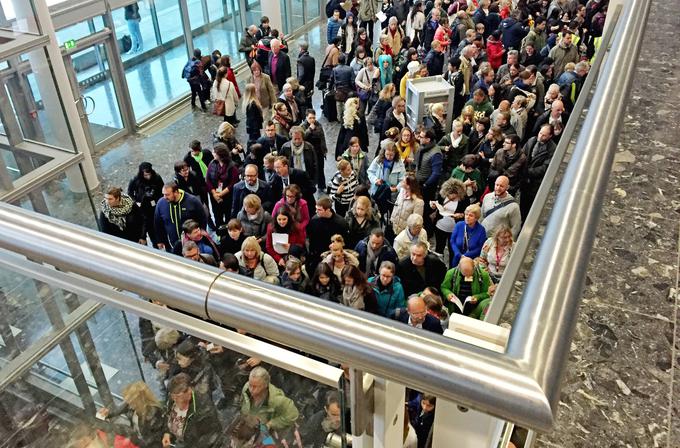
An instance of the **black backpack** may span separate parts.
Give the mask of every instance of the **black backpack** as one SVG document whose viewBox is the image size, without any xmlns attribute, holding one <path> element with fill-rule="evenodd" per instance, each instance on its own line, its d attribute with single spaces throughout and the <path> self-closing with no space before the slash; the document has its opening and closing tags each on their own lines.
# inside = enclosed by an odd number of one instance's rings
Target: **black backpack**
<svg viewBox="0 0 680 448">
<path fill-rule="evenodd" d="M 334 9 L 335 9 L 333 0 L 328 0 L 326 4 L 325 10 L 327 18 L 329 18 L 333 16 Z"/>
</svg>

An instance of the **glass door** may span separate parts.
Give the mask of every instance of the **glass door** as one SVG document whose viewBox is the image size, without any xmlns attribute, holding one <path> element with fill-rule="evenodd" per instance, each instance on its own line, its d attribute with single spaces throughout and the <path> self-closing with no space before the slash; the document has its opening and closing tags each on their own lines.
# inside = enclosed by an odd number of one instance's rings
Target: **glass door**
<svg viewBox="0 0 680 448">
<path fill-rule="evenodd" d="M 107 48 L 104 43 L 97 43 L 80 51 L 66 56 L 66 66 L 70 76 L 74 94 L 79 110 L 81 118 L 89 131 L 93 148 L 102 145 L 120 134 L 126 133 L 118 98 L 120 97 L 117 91 L 112 78 Z"/>
</svg>

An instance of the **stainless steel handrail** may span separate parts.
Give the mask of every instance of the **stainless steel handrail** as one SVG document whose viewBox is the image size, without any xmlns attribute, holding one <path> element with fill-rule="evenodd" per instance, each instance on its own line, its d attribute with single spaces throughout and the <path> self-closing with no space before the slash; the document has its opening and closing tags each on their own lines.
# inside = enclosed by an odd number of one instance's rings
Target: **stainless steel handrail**
<svg viewBox="0 0 680 448">
<path fill-rule="evenodd" d="M 218 275 L 217 270 L 173 257 L 156 251 L 6 205 L 0 205 L 0 220 L 4 225 L 0 237 L 0 246 L 75 273 L 149 297 L 155 297 L 171 306 L 199 316 L 206 317 L 327 358 L 342 361 L 354 367 L 516 423 L 526 427 L 546 431 L 552 426 L 559 396 L 559 384 L 577 315 L 585 269 L 595 233 L 580 231 L 596 225 L 609 171 L 613 160 L 618 132 L 640 45 L 636 37 L 642 35 L 651 0 L 636 0 L 628 3 L 616 27 L 613 44 L 604 67 L 601 80 L 563 180 L 512 331 L 506 354 L 500 354 L 412 329 L 371 315 L 229 274 Z"/>
</svg>

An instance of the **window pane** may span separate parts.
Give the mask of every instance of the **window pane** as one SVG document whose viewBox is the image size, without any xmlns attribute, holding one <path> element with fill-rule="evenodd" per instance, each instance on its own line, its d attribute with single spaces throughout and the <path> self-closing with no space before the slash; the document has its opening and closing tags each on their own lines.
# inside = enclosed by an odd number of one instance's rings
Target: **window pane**
<svg viewBox="0 0 680 448">
<path fill-rule="evenodd" d="M 181 15 L 178 0 L 155 0 L 156 12 L 160 30 L 162 43 L 166 43 L 183 34 L 183 29 Z"/>
<path fill-rule="evenodd" d="M 67 41 L 72 39 L 77 40 L 99 31 L 103 30 L 103 19 L 99 16 L 95 17 L 95 18 L 78 23 L 62 29 L 56 32 L 58 44 L 62 45 Z M 91 25 L 95 29 L 91 30 Z"/>
<path fill-rule="evenodd" d="M 191 25 L 191 29 L 194 30 L 205 24 L 205 21 L 203 13 L 202 4 L 201 0 L 187 0 L 188 11 Z M 211 0 L 212 2 L 216 2 L 215 0 Z"/>
<path fill-rule="evenodd" d="M 244 54 L 237 51 L 241 36 L 244 31 L 240 23 L 240 13 L 238 7 L 238 1 L 232 0 L 226 0 L 227 8 L 226 17 L 223 10 L 218 10 L 213 4 L 211 11 L 211 22 L 206 31 L 194 38 L 194 47 L 200 49 L 205 53 L 211 53 L 214 49 L 218 49 L 222 54 L 231 55 L 233 65 L 244 59 Z M 220 1 L 214 0 L 214 3 L 220 4 Z"/>
</svg>

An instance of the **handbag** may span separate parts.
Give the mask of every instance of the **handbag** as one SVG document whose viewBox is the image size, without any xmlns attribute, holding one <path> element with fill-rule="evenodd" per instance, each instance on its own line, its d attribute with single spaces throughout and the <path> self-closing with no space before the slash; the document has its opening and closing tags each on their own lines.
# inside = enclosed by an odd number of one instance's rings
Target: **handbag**
<svg viewBox="0 0 680 448">
<path fill-rule="evenodd" d="M 330 50 L 326 54 L 324 59 L 322 63 L 322 67 L 320 71 L 319 78 L 315 86 L 321 90 L 325 90 L 331 77 L 333 68 L 332 66 L 325 66 L 326 63 L 330 54 Z"/>
<path fill-rule="evenodd" d="M 217 98 L 213 104 L 213 113 L 214 115 L 223 116 L 225 115 L 225 100 L 218 99 Z M 228 87 L 226 95 L 230 94 L 229 93 L 230 88 L 230 84 L 228 84 Z"/>
</svg>

